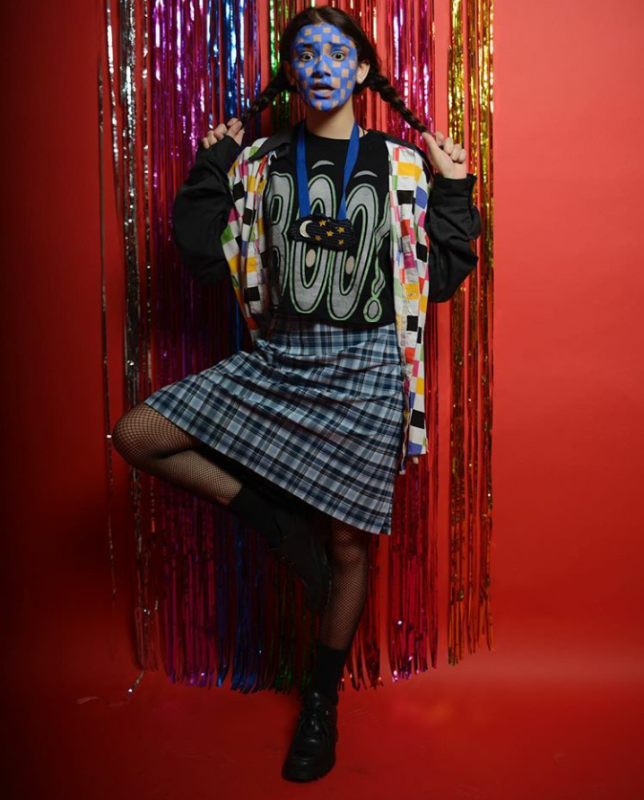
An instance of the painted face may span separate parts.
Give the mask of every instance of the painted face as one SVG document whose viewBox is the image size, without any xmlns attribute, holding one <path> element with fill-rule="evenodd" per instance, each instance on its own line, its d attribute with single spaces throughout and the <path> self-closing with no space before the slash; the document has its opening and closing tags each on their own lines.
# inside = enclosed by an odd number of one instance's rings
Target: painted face
<svg viewBox="0 0 644 800">
<path fill-rule="evenodd" d="M 348 37 L 335 26 L 319 23 L 321 24 L 303 26 L 299 31 L 291 49 L 291 64 L 295 73 L 297 89 L 306 104 L 320 110 L 329 110 L 343 105 L 351 97 L 355 85 L 358 64 L 356 47 L 352 39 Z M 315 88 L 316 82 L 325 84 L 330 88 L 325 91 Z"/>
</svg>

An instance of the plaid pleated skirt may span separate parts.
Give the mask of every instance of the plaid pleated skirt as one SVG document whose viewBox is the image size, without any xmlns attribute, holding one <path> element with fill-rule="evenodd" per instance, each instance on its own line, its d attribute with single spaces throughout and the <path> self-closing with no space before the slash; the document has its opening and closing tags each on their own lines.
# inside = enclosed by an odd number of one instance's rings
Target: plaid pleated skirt
<svg viewBox="0 0 644 800">
<path fill-rule="evenodd" d="M 144 402 L 232 463 L 239 464 L 273 486 L 296 497 L 325 514 L 371 533 L 391 535 L 392 502 L 403 432 L 403 376 L 394 322 L 380 327 L 335 324 L 280 312 L 273 316 L 265 339 L 256 340 L 252 352 L 240 351 L 197 374 L 191 374 L 154 392 Z"/>
</svg>

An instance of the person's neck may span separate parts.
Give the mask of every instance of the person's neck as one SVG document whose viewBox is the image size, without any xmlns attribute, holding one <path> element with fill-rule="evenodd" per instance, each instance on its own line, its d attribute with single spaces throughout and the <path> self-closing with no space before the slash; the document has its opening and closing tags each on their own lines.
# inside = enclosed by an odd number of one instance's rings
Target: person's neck
<svg viewBox="0 0 644 800">
<path fill-rule="evenodd" d="M 330 111 L 322 111 L 310 107 L 306 108 L 305 128 L 309 132 L 319 136 L 337 139 L 350 139 L 354 127 L 355 119 L 353 104 L 349 101 L 342 106 Z"/>
</svg>

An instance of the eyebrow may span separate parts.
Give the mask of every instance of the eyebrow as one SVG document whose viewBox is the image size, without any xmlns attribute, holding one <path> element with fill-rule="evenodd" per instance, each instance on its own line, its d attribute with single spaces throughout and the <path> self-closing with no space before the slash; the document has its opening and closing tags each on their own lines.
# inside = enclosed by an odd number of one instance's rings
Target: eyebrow
<svg viewBox="0 0 644 800">
<path fill-rule="evenodd" d="M 350 51 L 350 46 L 346 44 L 340 43 L 334 43 L 324 42 L 323 45 L 329 44 L 333 47 L 339 48 L 337 47 L 343 48 Z M 314 49 L 314 45 L 309 43 L 300 43 L 294 46 L 297 48 L 306 49 L 304 48 Z"/>
</svg>

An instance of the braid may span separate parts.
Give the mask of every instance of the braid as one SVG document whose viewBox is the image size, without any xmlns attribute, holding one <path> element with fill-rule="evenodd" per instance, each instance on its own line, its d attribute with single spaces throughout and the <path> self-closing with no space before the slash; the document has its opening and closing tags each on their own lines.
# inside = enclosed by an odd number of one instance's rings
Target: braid
<svg viewBox="0 0 644 800">
<path fill-rule="evenodd" d="M 354 94 L 358 94 L 365 89 L 369 88 L 376 92 L 398 112 L 412 128 L 420 132 L 429 132 L 429 130 L 413 113 L 405 104 L 399 93 L 384 75 L 375 69 L 373 64 L 364 82 L 354 89 Z M 240 118 L 243 128 L 252 116 L 262 111 L 271 104 L 278 95 L 285 91 L 292 93 L 295 89 L 288 80 L 284 67 L 282 63 L 277 73 L 251 105 L 246 110 Z M 434 170 L 426 154 L 423 150 L 412 144 L 411 146 L 421 154 L 430 174 L 434 175 Z"/>
<path fill-rule="evenodd" d="M 402 98 L 386 77 L 380 73 L 370 70 L 363 84 L 376 92 L 398 112 L 410 126 L 420 132 L 429 132 L 429 130 L 412 112 L 405 104 Z"/>
<path fill-rule="evenodd" d="M 270 105 L 277 96 L 284 91 L 292 88 L 289 83 L 282 65 L 276 75 L 267 85 L 261 93 L 247 109 L 240 118 L 243 128 L 251 117 L 260 112 Z"/>
</svg>

